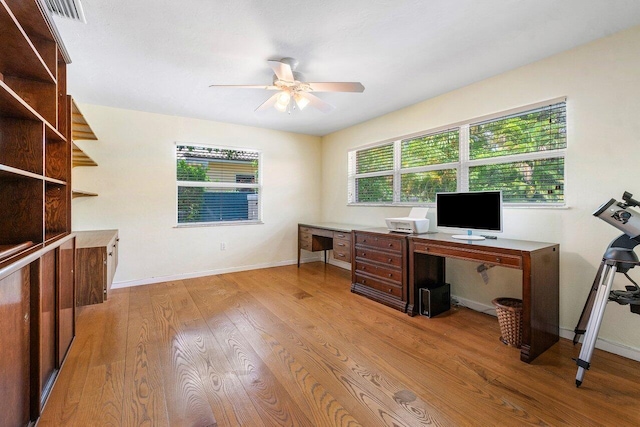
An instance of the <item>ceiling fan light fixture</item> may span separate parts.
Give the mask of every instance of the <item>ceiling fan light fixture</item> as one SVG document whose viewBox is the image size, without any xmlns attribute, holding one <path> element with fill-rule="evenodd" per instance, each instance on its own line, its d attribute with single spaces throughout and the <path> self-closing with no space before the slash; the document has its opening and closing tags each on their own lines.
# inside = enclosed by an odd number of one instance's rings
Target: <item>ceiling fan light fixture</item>
<svg viewBox="0 0 640 427">
<path fill-rule="evenodd" d="M 302 96 L 298 93 L 294 94 L 294 99 L 300 111 L 301 110 L 302 111 L 310 102 L 308 99 Z"/>
<path fill-rule="evenodd" d="M 327 102 L 316 96 L 311 92 L 353 92 L 360 93 L 364 91 L 364 86 L 359 82 L 307 82 L 301 74 L 295 71 L 298 61 L 289 57 L 278 60 L 269 60 L 268 63 L 274 73 L 271 85 L 210 85 L 210 87 L 227 87 L 271 90 L 277 92 L 260 105 L 255 111 L 260 114 L 273 107 L 278 111 L 291 113 L 295 109 L 303 110 L 308 105 L 325 113 L 331 112 L 335 107 Z"/>
<path fill-rule="evenodd" d="M 277 100 L 277 104 L 281 105 L 285 107 L 289 104 L 291 96 L 287 91 L 282 91 L 278 96 Z"/>
<path fill-rule="evenodd" d="M 280 112 L 286 112 L 287 110 L 288 104 L 281 104 L 278 102 L 274 104 L 274 108 Z"/>
</svg>

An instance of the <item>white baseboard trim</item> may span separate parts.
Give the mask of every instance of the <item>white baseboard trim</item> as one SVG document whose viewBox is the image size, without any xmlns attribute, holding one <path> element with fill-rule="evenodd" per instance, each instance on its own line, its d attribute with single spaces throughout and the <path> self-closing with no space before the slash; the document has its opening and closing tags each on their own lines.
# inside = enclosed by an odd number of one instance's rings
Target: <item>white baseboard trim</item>
<svg viewBox="0 0 640 427">
<path fill-rule="evenodd" d="M 605 339 L 598 338 L 596 342 L 596 348 L 608 352 L 627 358 L 638 361 L 640 361 L 640 349 L 627 346 L 623 344 L 612 342 Z M 452 299 L 458 301 L 459 305 L 465 307 L 487 314 L 494 316 L 497 316 L 495 307 L 483 304 L 453 295 L 452 294 Z M 565 338 L 569 340 L 573 340 L 575 330 L 561 327 L 559 333 L 560 337 Z"/>
<path fill-rule="evenodd" d="M 273 263 L 266 263 L 242 266 L 226 268 L 208 270 L 196 272 L 162 276 L 153 277 L 135 280 L 115 282 L 112 285 L 111 289 L 125 288 L 150 284 L 173 281 L 228 273 L 283 266 L 296 264 L 298 260 L 287 260 Z M 308 259 L 301 259 L 301 263 L 318 261 L 315 259 Z"/>
</svg>

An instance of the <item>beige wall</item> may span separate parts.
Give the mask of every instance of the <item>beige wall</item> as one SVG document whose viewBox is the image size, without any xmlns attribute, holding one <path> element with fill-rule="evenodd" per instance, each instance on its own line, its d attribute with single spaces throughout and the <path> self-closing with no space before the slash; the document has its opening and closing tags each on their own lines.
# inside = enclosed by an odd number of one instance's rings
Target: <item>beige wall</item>
<svg viewBox="0 0 640 427">
<path fill-rule="evenodd" d="M 98 137 L 99 141 L 78 141 L 79 145 L 98 163 L 99 167 L 77 167 L 73 169 L 74 188 L 99 193 L 98 197 L 76 198 L 73 202 L 73 230 L 116 228 L 120 230 L 120 261 L 115 277 L 116 286 L 157 281 L 163 279 L 291 263 L 297 257 L 297 221 L 315 221 L 320 217 L 321 138 L 221 123 L 81 104 L 80 108 Z M 176 228 L 176 197 L 175 142 L 215 145 L 262 150 L 263 165 L 262 216 L 263 224 L 253 225 Z M 226 250 L 221 252 L 220 243 L 226 243 Z"/>
<path fill-rule="evenodd" d="M 605 248 L 620 232 L 590 214 L 610 197 L 619 199 L 625 189 L 640 196 L 640 126 L 640 26 L 630 30 L 477 83 L 327 136 L 322 140 L 322 216 L 322 220 L 383 226 L 384 217 L 405 215 L 409 208 L 347 207 L 347 152 L 352 148 L 562 96 L 567 96 L 568 144 L 566 163 L 566 191 L 567 209 L 506 209 L 503 237 L 555 242 L 561 246 L 560 322 L 566 336 L 575 326 Z M 452 292 L 460 297 L 489 306 L 493 296 L 519 296 L 520 272 L 499 268 L 489 270 L 490 283 L 486 285 L 475 271 L 476 263 L 451 261 L 447 265 L 448 280 L 453 284 Z M 640 351 L 640 316 L 629 313 L 629 307 L 608 304 L 600 338 Z M 621 288 L 627 280 L 620 274 L 613 286 Z M 640 268 L 629 273 L 640 281 Z M 474 67 L 471 63 L 461 61 L 459 66 Z"/>
</svg>

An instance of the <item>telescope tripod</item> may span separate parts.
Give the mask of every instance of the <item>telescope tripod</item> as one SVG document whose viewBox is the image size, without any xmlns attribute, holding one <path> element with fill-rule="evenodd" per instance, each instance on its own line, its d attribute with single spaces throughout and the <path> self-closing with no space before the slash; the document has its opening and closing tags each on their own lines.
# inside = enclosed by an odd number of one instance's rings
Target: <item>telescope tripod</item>
<svg viewBox="0 0 640 427">
<path fill-rule="evenodd" d="M 611 243 L 606 251 L 595 278 L 588 298 L 576 328 L 573 343 L 577 344 L 580 333 L 585 335 L 579 356 L 576 362 L 578 368 L 576 376 L 576 386 L 580 387 L 583 381 L 585 372 L 590 366 L 590 362 L 594 349 L 606 306 L 609 300 L 615 301 L 621 304 L 631 304 L 631 311 L 640 315 L 640 288 L 626 275 L 627 271 L 640 263 L 637 256 L 632 250 L 640 243 L 623 234 Z M 636 286 L 626 286 L 627 291 L 611 291 L 616 272 L 624 273 Z"/>
</svg>

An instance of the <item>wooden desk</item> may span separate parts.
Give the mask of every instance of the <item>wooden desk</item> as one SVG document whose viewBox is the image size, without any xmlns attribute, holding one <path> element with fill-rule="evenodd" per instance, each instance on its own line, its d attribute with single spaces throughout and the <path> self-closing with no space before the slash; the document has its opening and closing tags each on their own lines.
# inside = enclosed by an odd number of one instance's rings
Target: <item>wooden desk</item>
<svg viewBox="0 0 640 427">
<path fill-rule="evenodd" d="M 559 340 L 559 244 L 504 239 L 476 241 L 457 240 L 446 234 L 438 233 L 409 236 L 409 301 L 407 311 L 410 316 L 416 315 L 418 288 L 427 287 L 432 284 L 445 282 L 445 258 L 452 258 L 468 260 L 522 270 L 523 330 L 521 353 L 521 360 L 529 363 Z"/>
<path fill-rule="evenodd" d="M 324 260 L 327 261 L 326 250 L 333 250 L 334 258 L 351 264 L 351 253 L 352 243 L 351 230 L 356 229 L 368 228 L 363 226 L 335 223 L 308 223 L 304 224 L 298 223 L 298 268 L 300 264 L 301 250 L 314 251 L 324 251 Z"/>
</svg>

